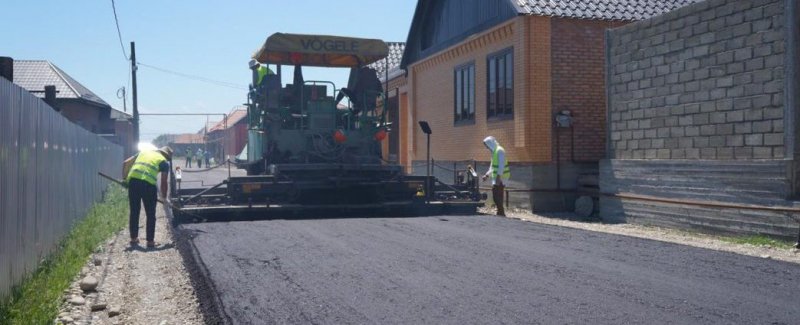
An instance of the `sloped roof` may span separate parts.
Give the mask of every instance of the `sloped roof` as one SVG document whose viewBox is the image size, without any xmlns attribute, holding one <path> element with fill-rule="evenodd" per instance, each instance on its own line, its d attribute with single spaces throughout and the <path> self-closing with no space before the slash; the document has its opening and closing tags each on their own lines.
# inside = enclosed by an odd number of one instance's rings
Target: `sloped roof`
<svg viewBox="0 0 800 325">
<path fill-rule="evenodd" d="M 112 108 L 110 112 L 110 118 L 116 120 L 127 120 L 132 119 L 132 115 Z"/>
<path fill-rule="evenodd" d="M 71 99 L 81 99 L 100 106 L 110 107 L 110 105 L 104 101 L 98 96 L 55 65 L 48 61 L 44 60 L 14 60 L 14 83 L 27 90 L 37 97 L 44 98 L 44 87 L 48 85 L 54 85 L 56 88 L 56 98 Z"/>
<path fill-rule="evenodd" d="M 218 123 L 221 123 L 218 121 L 209 121 L 205 123 L 205 126 L 198 130 L 197 134 L 204 134 L 211 131 Z"/>
<path fill-rule="evenodd" d="M 177 134 L 174 138 L 170 143 L 177 144 L 196 144 L 203 143 L 204 141 L 204 136 L 201 134 Z"/>
<path fill-rule="evenodd" d="M 220 130 L 224 130 L 227 122 L 227 127 L 230 128 L 237 124 L 239 122 L 247 117 L 247 109 L 245 105 L 240 105 L 234 107 L 227 117 L 227 121 L 223 120 L 215 123 L 208 131 L 209 133 Z"/>
<path fill-rule="evenodd" d="M 699 2 L 704 0 L 595 0 L 591 1 L 579 0 L 510 0 L 521 14 L 588 19 L 636 21 L 656 16 L 693 3 Z"/>
<path fill-rule="evenodd" d="M 390 71 L 399 66 L 405 49 L 405 42 L 386 42 L 389 49 L 389 53 L 385 60 L 380 60 L 368 65 L 368 67 L 375 69 L 379 77 L 384 78 L 388 61 L 388 70 Z"/>
<path fill-rule="evenodd" d="M 409 65 L 445 48 L 462 41 L 469 36 L 510 19 L 515 15 L 529 15 L 559 17 L 579 19 L 618 21 L 637 21 L 660 15 L 684 6 L 705 0 L 558 0 L 492 0 L 504 5 L 508 12 L 503 16 L 496 16 L 493 20 L 445 40 L 426 49 L 420 48 L 420 42 L 423 31 L 422 27 L 425 19 L 430 19 L 430 12 L 444 7 L 434 5 L 447 0 L 418 0 L 407 40 L 407 46 L 400 64 L 400 68 L 405 68 Z M 478 4 L 486 4 L 482 2 L 474 2 Z"/>
</svg>

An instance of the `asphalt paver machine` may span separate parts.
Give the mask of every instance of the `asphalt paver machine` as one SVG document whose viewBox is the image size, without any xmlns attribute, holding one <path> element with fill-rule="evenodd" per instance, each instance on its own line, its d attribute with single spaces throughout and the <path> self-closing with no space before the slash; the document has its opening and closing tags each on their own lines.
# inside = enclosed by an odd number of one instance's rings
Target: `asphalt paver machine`
<svg viewBox="0 0 800 325">
<path fill-rule="evenodd" d="M 237 160 L 237 165 L 247 171 L 247 176 L 230 177 L 218 185 L 203 189 L 182 189 L 173 193 L 172 203 L 177 216 L 188 218 L 219 219 L 256 218 L 288 213 L 300 213 L 310 210 L 332 213 L 357 210 L 377 215 L 389 214 L 413 214 L 472 213 L 482 204 L 474 172 L 465 170 L 460 184 L 444 184 L 432 176 L 409 176 L 402 166 L 382 159 L 381 144 L 393 131 L 383 106 L 385 95 L 375 70 L 367 66 L 388 57 L 388 47 L 382 40 L 331 36 L 275 33 L 254 54 L 250 66 L 253 76 L 248 97 L 248 142 L 245 155 Z M 303 67 L 345 68 L 350 70 L 348 84 L 340 89 L 331 81 L 305 80 Z M 282 74 L 291 67 L 291 77 Z M 281 80 L 292 80 L 283 86 Z"/>
</svg>

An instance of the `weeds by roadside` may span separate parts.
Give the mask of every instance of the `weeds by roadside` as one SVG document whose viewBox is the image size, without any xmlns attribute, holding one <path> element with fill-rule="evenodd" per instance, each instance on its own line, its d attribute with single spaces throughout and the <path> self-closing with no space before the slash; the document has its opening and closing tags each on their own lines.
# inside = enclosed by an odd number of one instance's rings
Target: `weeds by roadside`
<svg viewBox="0 0 800 325">
<path fill-rule="evenodd" d="M 73 279 L 80 271 L 86 260 L 98 245 L 125 226 L 128 214 L 126 191 L 120 186 L 112 185 L 107 191 L 103 202 L 95 204 L 84 219 L 80 220 L 63 240 L 55 252 L 39 265 L 38 269 L 25 280 L 22 284 L 15 288 L 9 298 L 4 301 L 0 302 L 0 324 L 42 324 L 51 323 L 55 319 L 64 290 L 68 288 Z"/>
<path fill-rule="evenodd" d="M 739 244 L 749 244 L 755 246 L 760 246 L 776 248 L 783 249 L 791 249 L 795 246 L 793 243 L 768 237 L 763 235 L 753 235 L 755 236 L 733 237 L 720 237 L 721 240 L 732 243 Z"/>
</svg>

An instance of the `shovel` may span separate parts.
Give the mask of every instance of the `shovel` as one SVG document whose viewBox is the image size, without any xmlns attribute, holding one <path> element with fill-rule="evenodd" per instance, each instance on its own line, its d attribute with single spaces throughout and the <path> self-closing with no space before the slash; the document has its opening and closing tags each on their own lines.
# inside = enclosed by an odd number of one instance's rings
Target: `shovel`
<svg viewBox="0 0 800 325">
<path fill-rule="evenodd" d="M 128 185 L 125 183 L 119 180 L 101 172 L 98 172 L 98 175 L 109 180 L 122 186 L 127 189 Z M 172 204 L 169 202 L 160 198 L 157 198 L 157 201 L 172 208 L 174 208 Z"/>
</svg>

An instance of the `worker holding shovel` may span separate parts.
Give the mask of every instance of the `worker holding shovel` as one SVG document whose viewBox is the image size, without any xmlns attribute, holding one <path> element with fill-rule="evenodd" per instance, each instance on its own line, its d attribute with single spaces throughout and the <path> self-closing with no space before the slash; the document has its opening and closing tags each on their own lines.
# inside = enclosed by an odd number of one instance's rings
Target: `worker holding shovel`
<svg viewBox="0 0 800 325">
<path fill-rule="evenodd" d="M 130 211 L 129 222 L 131 245 L 137 245 L 139 241 L 138 234 L 140 209 L 143 202 L 146 216 L 146 236 L 148 248 L 155 247 L 154 238 L 155 234 L 157 191 L 157 175 L 161 174 L 160 196 L 166 199 L 168 184 L 167 177 L 170 171 L 170 163 L 173 152 L 171 148 L 166 146 L 156 150 L 143 151 L 136 155 L 127 159 L 123 165 L 124 174 L 128 187 Z"/>
</svg>

